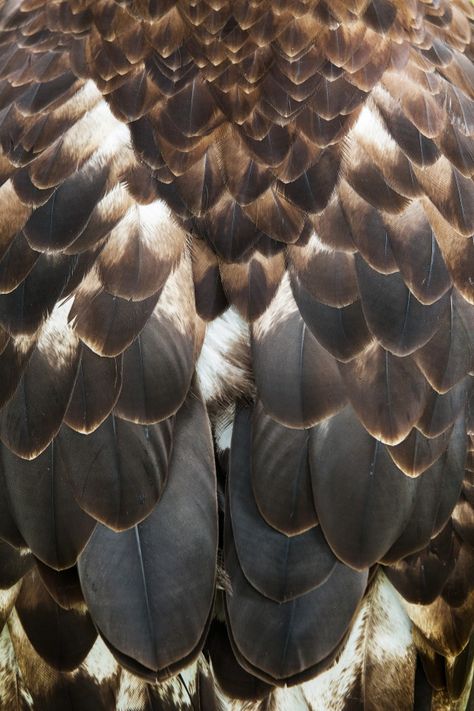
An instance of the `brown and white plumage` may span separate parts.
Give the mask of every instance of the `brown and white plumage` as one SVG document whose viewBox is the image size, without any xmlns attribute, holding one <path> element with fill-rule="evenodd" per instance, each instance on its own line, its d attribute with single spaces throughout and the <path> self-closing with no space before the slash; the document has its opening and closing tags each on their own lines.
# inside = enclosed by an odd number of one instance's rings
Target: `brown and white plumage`
<svg viewBox="0 0 474 711">
<path fill-rule="evenodd" d="M 464 710 L 472 707 L 474 603 L 473 419 L 474 327 L 474 9 L 469 0 L 8 0 L 0 4 L 0 614 L 0 709 L 319 709 Z"/>
</svg>

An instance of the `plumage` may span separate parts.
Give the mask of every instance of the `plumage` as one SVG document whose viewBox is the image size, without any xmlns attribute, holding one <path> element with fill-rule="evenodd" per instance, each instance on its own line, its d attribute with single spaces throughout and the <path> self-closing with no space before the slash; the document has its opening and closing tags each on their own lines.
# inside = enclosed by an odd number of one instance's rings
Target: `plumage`
<svg viewBox="0 0 474 711">
<path fill-rule="evenodd" d="M 179 668 L 181 660 L 197 655 L 203 642 L 201 638 L 209 616 L 214 595 L 214 574 L 217 540 L 217 522 L 209 431 L 202 403 L 197 399 L 187 401 L 177 417 L 173 457 L 171 461 L 169 477 L 160 502 L 143 522 L 117 533 L 100 524 L 78 566 L 84 596 L 101 632 L 114 648 L 147 669 L 149 673 L 164 677 L 169 675 L 169 668 Z M 183 464 L 191 458 L 195 467 L 193 482 L 188 482 Z M 200 421 L 202 437 L 196 441 L 194 435 L 195 417 Z M 133 635 L 127 625 L 130 618 L 135 620 Z M 201 516 L 205 516 L 207 527 L 198 525 Z M 174 507 L 178 496 L 180 503 L 179 510 Z M 191 485 L 194 495 L 186 496 Z M 122 576 L 128 581 L 126 585 L 121 584 Z M 174 535 L 176 526 L 180 536 Z M 102 582 L 97 584 L 97 574 Z"/>
<path fill-rule="evenodd" d="M 95 642 L 97 634 L 87 610 L 78 608 L 67 610 L 60 607 L 51 597 L 43 585 L 37 572 L 33 570 L 23 580 L 20 593 L 15 604 L 16 610 L 21 624 L 34 648 L 50 666 L 61 671 L 72 671 L 83 662 Z"/>
<path fill-rule="evenodd" d="M 310 463 L 314 498 L 320 524 L 332 548 L 338 557 L 347 564 L 361 570 L 366 569 L 380 559 L 402 532 L 409 518 L 416 496 L 417 480 L 407 476 L 397 468 L 383 444 L 370 436 L 359 422 L 353 410 L 348 407 L 336 416 L 314 428 L 311 434 L 310 453 Z M 348 477 L 346 469 L 348 465 L 353 470 Z M 333 497 L 334 486 L 338 492 L 337 498 Z"/>
<path fill-rule="evenodd" d="M 295 427 L 303 427 L 314 424 L 340 409 L 345 404 L 346 394 L 335 360 L 314 338 L 299 314 L 288 284 L 284 279 L 276 296 L 263 316 L 255 322 L 253 329 L 252 347 L 255 376 L 258 393 L 267 412 L 282 424 Z M 281 379 L 280 367 L 282 360 L 287 364 L 288 376 L 285 380 Z"/>
<path fill-rule="evenodd" d="M 428 392 L 427 384 L 422 374 L 410 356 L 402 358 L 393 355 L 375 342 L 371 342 L 365 351 L 347 363 L 341 363 L 339 367 L 349 399 L 359 418 L 370 434 L 387 444 L 396 445 L 403 441 L 422 416 Z"/>
<path fill-rule="evenodd" d="M 466 0 L 0 0 L 0 707 L 14 711 L 153 711 L 364 711 L 469 711 L 473 703 L 474 616 L 474 431 L 472 389 L 474 342 L 474 6 Z"/>
<path fill-rule="evenodd" d="M 232 544 L 228 542 L 227 554 L 230 573 L 234 579 L 234 593 L 226 599 L 227 617 L 235 652 L 245 667 L 256 672 L 264 679 L 289 682 L 313 675 L 317 668 L 324 670 L 332 661 L 336 647 L 342 640 L 365 589 L 367 574 L 354 571 L 338 562 L 326 582 L 307 593 L 280 605 L 259 594 L 246 580 L 238 563 Z M 320 620 L 327 620 L 328 611 L 334 603 L 338 605 L 339 615 L 326 625 L 322 634 Z M 266 610 L 272 610 L 278 623 L 272 627 L 262 624 Z M 312 621 L 311 628 L 307 628 L 308 614 Z M 238 604 L 242 598 L 248 600 L 246 605 Z"/>
<path fill-rule="evenodd" d="M 260 402 L 256 402 L 253 412 L 251 428 L 251 478 L 252 490 L 259 513 L 268 524 L 277 530 L 290 536 L 301 533 L 314 527 L 318 522 L 312 499 L 311 476 L 309 466 L 309 431 L 285 428 L 266 414 Z M 291 462 L 292 477 L 286 476 L 286 465 Z"/>
<path fill-rule="evenodd" d="M 64 472 L 58 462 L 57 444 L 52 443 L 41 455 L 35 458 L 30 467 L 30 462 L 19 458 L 5 447 L 2 447 L 2 464 L 5 494 L 10 514 L 26 544 L 37 557 L 52 568 L 59 569 L 67 568 L 75 563 L 79 554 L 86 544 L 95 526 L 95 521 L 80 508 L 74 497 Z"/>
<path fill-rule="evenodd" d="M 79 505 L 96 519 L 105 523 L 115 530 L 126 529 L 145 518 L 152 510 L 163 492 L 167 480 L 174 425 L 172 418 L 155 425 L 142 425 L 124 420 L 111 413 L 98 428 L 88 435 L 63 426 L 57 438 L 57 465 L 70 484 L 71 489 Z M 107 498 L 101 495 L 105 487 L 108 492 Z"/>
<path fill-rule="evenodd" d="M 237 444 L 233 444 L 229 468 L 228 515 L 232 523 L 232 535 L 240 566 L 246 578 L 256 590 L 269 599 L 282 603 L 295 599 L 324 583 L 331 574 L 336 564 L 336 559 L 329 548 L 319 526 L 313 526 L 306 531 L 289 536 L 274 529 L 263 520 L 258 509 L 252 490 L 252 474 L 255 469 L 255 460 L 251 460 L 251 414 L 247 409 L 237 413 L 234 421 L 233 438 Z M 257 556 L 253 546 L 259 551 Z"/>
</svg>

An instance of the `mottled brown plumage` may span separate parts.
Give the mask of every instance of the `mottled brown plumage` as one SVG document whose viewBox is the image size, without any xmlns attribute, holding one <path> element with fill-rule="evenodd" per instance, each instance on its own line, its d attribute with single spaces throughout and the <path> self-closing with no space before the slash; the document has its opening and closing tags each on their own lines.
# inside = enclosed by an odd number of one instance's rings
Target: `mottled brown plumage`
<svg viewBox="0 0 474 711">
<path fill-rule="evenodd" d="M 195 709 L 371 709 L 464 711 L 472 707 L 474 605 L 473 378 L 474 368 L 474 7 L 464 0 L 6 0 L 0 4 L 0 616 L 0 709 L 97 709 L 127 711 Z"/>
</svg>

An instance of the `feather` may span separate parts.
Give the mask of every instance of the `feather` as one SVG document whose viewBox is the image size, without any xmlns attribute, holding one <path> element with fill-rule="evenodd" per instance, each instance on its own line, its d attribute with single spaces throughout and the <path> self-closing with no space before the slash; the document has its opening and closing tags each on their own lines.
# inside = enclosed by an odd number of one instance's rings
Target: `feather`
<svg viewBox="0 0 474 711">
<path fill-rule="evenodd" d="M 474 11 L 469 0 L 77 0 L 0 0 L 0 374 L 0 530 L 4 588 L 0 596 L 0 706 L 30 708 L 190 711 L 297 709 L 432 709 L 459 711 L 469 708 L 472 682 L 474 476 L 472 378 L 474 110 L 472 26 Z M 220 543 L 225 569 L 215 572 Z"/>
<path fill-rule="evenodd" d="M 432 304 L 439 300 L 449 288 L 451 281 L 433 230 L 424 212 L 422 205 L 418 202 L 412 202 L 406 211 L 395 218 L 391 217 L 385 217 L 385 224 L 388 229 L 390 246 L 404 282 L 416 298 L 423 304 Z"/>
<path fill-rule="evenodd" d="M 426 437 L 436 437 L 443 433 L 454 421 L 461 410 L 465 408 L 470 386 L 470 378 L 469 377 L 460 381 L 444 395 L 440 395 L 434 390 L 430 388 L 428 395 L 425 409 L 421 418 L 417 423 L 417 427 Z"/>
<path fill-rule="evenodd" d="M 407 157 L 417 165 L 424 167 L 433 165 L 439 156 L 439 151 L 434 141 L 423 134 L 412 121 L 410 121 L 397 104 L 396 102 L 390 100 L 389 95 L 384 92 L 378 92 L 376 95 L 377 106 L 380 112 L 384 122 L 390 134 L 400 147 Z"/>
<path fill-rule="evenodd" d="M 474 521 L 473 508 L 469 500 L 465 496 L 461 495 L 453 512 L 453 516 L 452 521 L 454 529 L 460 538 L 466 543 L 473 547 L 472 544 L 474 540 Z"/>
<path fill-rule="evenodd" d="M 356 262 L 358 282 L 363 312 L 369 329 L 383 347 L 396 356 L 406 356 L 415 352 L 430 341 L 440 328 L 443 317 L 449 310 L 449 296 L 445 295 L 431 305 L 424 305 L 411 294 L 399 273 L 387 275 L 380 274 L 367 265 L 365 261 L 359 258 Z"/>
<path fill-rule="evenodd" d="M 180 255 L 180 232 L 177 227 L 173 230 L 173 225 L 165 214 L 161 220 L 161 203 L 151 203 L 150 207 L 136 207 L 127 214 L 110 234 L 106 244 L 100 255 L 98 264 L 101 282 L 109 293 L 122 298 L 140 301 L 153 295 L 163 286 L 173 265 Z M 173 252 L 169 253 L 171 244 Z M 184 234 L 181 239 L 184 243 Z"/>
<path fill-rule="evenodd" d="M 77 79 L 73 73 L 69 71 L 47 82 L 33 83 L 27 87 L 26 91 L 21 92 L 17 105 L 20 111 L 27 115 L 42 111 L 55 103 L 59 99 L 63 99 L 67 96 L 71 96 L 78 88 Z"/>
<path fill-rule="evenodd" d="M 211 144 L 202 158 L 198 161 L 184 174 L 177 177 L 173 184 L 177 189 L 183 203 L 193 215 L 200 216 L 206 214 L 207 211 L 217 203 L 223 192 L 223 186 L 222 182 L 219 156 L 216 152 L 216 148 Z"/>
<path fill-rule="evenodd" d="M 308 431 L 285 428 L 266 414 L 261 404 L 257 402 L 253 411 L 251 434 L 251 474 L 253 494 L 259 513 L 268 524 L 277 530 L 289 536 L 302 533 L 318 524 L 312 500 L 312 493 L 308 457 Z"/>
<path fill-rule="evenodd" d="M 397 214 L 402 211 L 407 207 L 407 201 L 405 197 L 390 186 L 381 171 L 371 162 L 361 159 L 359 163 L 353 166 L 347 174 L 347 180 L 350 185 L 358 194 L 362 199 L 377 210 L 388 212 L 390 214 Z"/>
<path fill-rule="evenodd" d="M 410 357 L 398 358 L 374 343 L 369 345 L 365 351 L 349 362 L 339 364 L 347 395 L 358 416 L 371 435 L 387 444 L 395 445 L 403 441 L 423 414 L 428 396 L 428 386 L 422 374 Z"/>
<path fill-rule="evenodd" d="M 153 91 L 154 87 L 153 83 L 147 75 L 145 69 L 139 66 L 136 70 L 128 73 L 126 80 L 122 82 L 115 90 L 110 93 L 108 101 L 112 111 L 116 117 L 126 122 L 134 121 L 143 116 L 157 98 L 158 93 Z"/>
<path fill-rule="evenodd" d="M 345 115 L 350 114 L 362 104 L 366 97 L 366 92 L 359 89 L 348 82 L 345 77 L 341 76 L 333 81 L 328 81 L 324 78 L 322 78 L 313 97 L 312 106 L 313 111 L 326 121 L 334 120 L 340 114 Z"/>
<path fill-rule="evenodd" d="M 186 87 L 175 95 L 168 103 L 167 109 L 169 114 L 173 115 L 173 120 L 180 130 L 187 136 L 193 136 L 202 135 L 208 130 L 210 126 L 214 127 L 222 121 L 222 115 L 216 108 L 206 83 L 197 77 Z"/>
<path fill-rule="evenodd" d="M 282 192 L 272 187 L 267 190 L 256 202 L 245 207 L 245 212 L 255 224 L 260 231 L 278 241 L 286 243 L 295 243 L 302 233 L 305 223 L 305 217 L 299 207 L 290 202 Z"/>
<path fill-rule="evenodd" d="M 58 454 L 56 444 L 52 443 L 41 455 L 32 461 L 21 459 L 9 451 L 6 447 L 2 447 L 2 471 L 12 517 L 28 546 L 38 558 L 55 569 L 67 568 L 74 564 L 78 555 L 88 540 L 95 526 L 95 521 L 80 509 L 74 498 L 63 471 L 58 463 Z"/>
<path fill-rule="evenodd" d="M 342 136 L 350 125 L 351 121 L 350 116 L 338 115 L 327 121 L 308 107 L 305 111 L 301 112 L 296 118 L 296 124 L 305 136 L 316 143 L 316 145 L 323 147 L 338 141 Z"/>
<path fill-rule="evenodd" d="M 321 151 L 316 162 L 307 169 L 300 177 L 284 186 L 281 191 L 287 199 L 308 213 L 314 213 L 321 212 L 328 203 L 335 188 L 339 176 L 340 158 L 338 151 L 331 146 Z"/>
<path fill-rule="evenodd" d="M 252 490 L 251 471 L 251 411 L 242 409 L 237 411 L 234 424 L 230 458 L 229 493 L 229 504 L 226 514 L 231 520 L 235 548 L 241 569 L 249 583 L 264 596 L 279 603 L 283 603 L 299 597 L 323 584 L 331 574 L 336 564 L 336 559 L 331 552 L 319 527 L 313 527 L 302 533 L 289 537 L 269 526 L 261 517 Z"/>
<path fill-rule="evenodd" d="M 0 586 L 1 590 L 6 590 L 12 587 L 25 576 L 34 564 L 34 559 L 32 555 L 25 551 L 18 550 L 5 541 L 0 541 L 0 555 L 1 563 Z"/>
<path fill-rule="evenodd" d="M 372 268 L 383 274 L 390 274 L 397 271 L 397 265 L 391 248 L 388 230 L 380 212 L 359 196 L 349 185 L 342 183 L 340 190 L 341 207 L 354 245 Z"/>
<path fill-rule="evenodd" d="M 205 321 L 211 321 L 221 315 L 227 307 L 227 300 L 221 281 L 217 257 L 207 245 L 204 241 L 196 239 L 193 244 L 192 258 L 194 289 L 197 314 Z"/>
<path fill-rule="evenodd" d="M 416 652 L 412 637 L 411 624 L 393 588 L 380 569 L 369 586 L 355 618 L 351 631 L 336 661 L 331 668 L 303 685 L 305 703 L 318 711 L 338 706 L 345 711 L 352 711 L 373 703 L 382 708 L 405 709 L 412 708 L 415 670 L 414 663 Z"/>
<path fill-rule="evenodd" d="M 356 300 L 349 305 L 338 308 L 326 305 L 313 298 L 312 295 L 298 278 L 292 278 L 291 283 L 294 297 L 306 325 L 323 348 L 340 361 L 345 362 L 350 360 L 366 349 L 371 340 L 371 335 L 368 329 L 360 301 Z"/>
<path fill-rule="evenodd" d="M 464 474 L 464 467 L 466 448 L 465 426 L 464 417 L 460 417 L 452 432 L 447 450 L 435 463 L 422 473 L 418 481 L 415 502 L 409 518 L 403 531 L 398 539 L 382 559 L 384 563 L 394 563 L 409 555 L 413 554 L 429 545 L 430 539 L 436 535 L 445 527 L 459 498 Z"/>
<path fill-rule="evenodd" d="M 451 435 L 451 431 L 449 428 L 436 437 L 430 439 L 423 436 L 419 430 L 414 428 L 405 440 L 396 446 L 387 448 L 390 455 L 397 466 L 408 475 L 417 476 L 422 473 L 432 465 L 442 454 L 446 449 L 449 443 Z"/>
<path fill-rule="evenodd" d="M 220 158 L 227 188 L 238 204 L 242 206 L 250 204 L 266 191 L 272 184 L 274 177 L 269 169 L 265 168 L 249 154 L 248 149 L 238 131 L 234 130 L 232 134 L 225 137 L 224 141 L 232 141 L 233 145 L 232 154 L 222 150 Z"/>
<path fill-rule="evenodd" d="M 11 498 L 8 492 L 7 483 L 3 467 L 0 467 L 0 482 L 1 486 L 0 495 L 0 534 L 1 540 L 9 544 L 15 548 L 27 549 L 28 547 L 23 537 L 20 532 L 17 524 L 13 516 L 13 508 Z"/>
<path fill-rule="evenodd" d="M 33 184 L 26 168 L 19 168 L 11 177 L 11 182 L 16 194 L 23 204 L 27 205 L 31 208 L 43 207 L 48 201 L 55 191 L 55 187 L 48 188 L 43 190 L 38 188 Z"/>
<path fill-rule="evenodd" d="M 420 184 L 433 204 L 439 211 L 445 220 L 456 230 L 461 234 L 468 237 L 474 232 L 474 188 L 472 180 L 464 176 L 457 168 L 452 166 L 446 158 L 441 157 L 433 166 L 422 170 L 415 168 L 415 174 Z"/>
<path fill-rule="evenodd" d="M 248 261 L 232 264 L 221 262 L 219 268 L 222 287 L 230 303 L 235 306 L 246 320 L 253 321 L 261 316 L 265 312 L 272 300 L 278 288 L 285 271 L 285 263 L 283 255 L 279 253 L 267 256 L 257 251 L 253 251 L 249 256 Z"/>
<path fill-rule="evenodd" d="M 297 681 L 303 674 L 314 676 L 317 671 L 321 671 L 331 663 L 336 648 L 343 638 L 365 589 L 367 573 L 359 573 L 338 562 L 326 582 L 305 595 L 280 605 L 260 595 L 246 580 L 241 570 L 232 544 L 228 541 L 226 545 L 226 568 L 233 580 L 233 595 L 226 595 L 226 612 L 230 637 L 234 652 L 242 666 L 266 681 L 281 684 L 290 681 Z M 270 613 L 275 621 L 270 627 L 263 622 Z M 338 616 L 329 614 L 337 604 Z M 242 599 L 247 600 L 245 605 L 239 604 Z"/>
<path fill-rule="evenodd" d="M 163 492 L 167 479 L 173 428 L 173 422 L 169 420 L 153 425 L 139 425 L 125 421 L 112 414 L 92 433 L 85 435 L 63 426 L 57 438 L 57 465 L 63 475 L 67 477 L 79 505 L 92 516 L 115 530 L 126 529 L 142 520 L 150 513 Z M 107 498 L 102 495 L 105 488 L 108 492 Z"/>
<path fill-rule="evenodd" d="M 453 124 L 448 124 L 441 137 L 440 144 L 444 154 L 451 162 L 464 176 L 468 178 L 472 176 L 474 172 L 474 142 L 471 136 L 466 136 Z"/>
<path fill-rule="evenodd" d="M 77 259 L 64 255 L 54 255 L 42 254 L 36 261 L 33 267 L 24 280 L 11 292 L 2 296 L 0 303 L 0 322 L 5 329 L 13 335 L 33 335 L 49 316 L 58 300 L 65 295 L 67 286 L 78 264 Z"/>
<path fill-rule="evenodd" d="M 143 328 L 155 307 L 160 295 L 160 290 L 142 301 L 129 301 L 110 294 L 103 289 L 95 268 L 86 277 L 76 292 L 70 313 L 70 318 L 74 325 L 75 331 L 84 343 L 92 350 L 99 355 L 110 357 L 119 355 L 132 343 Z"/>
<path fill-rule="evenodd" d="M 420 86 L 418 86 L 410 79 L 403 83 L 399 82 L 393 72 L 388 74 L 384 77 L 383 84 L 394 99 L 400 101 L 405 114 L 406 118 L 413 123 L 420 132 L 427 138 L 435 138 L 440 135 L 443 127 L 443 115 L 442 111 L 432 96 Z"/>
<path fill-rule="evenodd" d="M 269 129 L 262 139 L 257 140 L 243 131 L 240 132 L 241 137 L 250 152 L 258 162 L 268 166 L 271 168 L 280 165 L 288 154 L 290 150 L 292 139 L 288 131 L 284 128 L 276 124 L 270 125 Z"/>
<path fill-rule="evenodd" d="M 459 551 L 459 544 L 452 531 L 452 527 L 448 524 L 443 531 L 431 540 L 426 548 L 418 553 L 414 554 L 395 564 L 386 568 L 386 575 L 394 586 L 408 602 L 418 604 L 432 604 L 440 594 L 450 574 L 454 570 L 455 561 Z"/>
<path fill-rule="evenodd" d="M 123 383 L 115 410 L 120 417 L 141 424 L 151 424 L 169 417 L 176 412 L 183 402 L 190 386 L 194 365 L 194 334 L 191 327 L 187 332 L 157 307 L 143 330 L 123 354 Z"/>
<path fill-rule="evenodd" d="M 36 456 L 46 448 L 58 431 L 65 415 L 73 390 L 79 363 L 80 351 L 78 340 L 67 322 L 67 303 L 55 310 L 41 331 L 34 350 L 28 358 L 26 366 L 20 376 L 17 387 L 10 400 L 3 407 L 0 420 L 0 440 L 19 456 L 30 459 Z"/>
<path fill-rule="evenodd" d="M 322 244 L 320 235 L 314 232 L 305 246 L 289 246 L 288 256 L 292 269 L 307 292 L 318 301 L 331 307 L 342 307 L 347 306 L 357 300 L 358 296 L 357 277 L 355 267 L 355 261 L 353 255 L 343 251 L 331 249 Z"/>
<path fill-rule="evenodd" d="M 79 561 L 79 573 L 86 602 L 102 634 L 122 653 L 136 660 L 150 671 L 166 676 L 170 665 L 176 666 L 200 645 L 213 600 L 217 533 L 216 501 L 209 428 L 205 411 L 198 399 L 190 399 L 182 408 L 177 419 L 174 454 L 168 483 L 160 503 L 143 522 L 124 532 L 116 533 L 99 524 L 94 535 Z M 193 478 L 187 476 L 190 457 L 194 463 Z M 196 427 L 200 428 L 200 436 L 196 437 Z"/>
<path fill-rule="evenodd" d="M 94 208 L 103 196 L 108 175 L 108 168 L 100 165 L 85 165 L 83 170 L 70 177 L 58 188 L 44 205 L 35 210 L 25 226 L 24 233 L 31 247 L 40 251 L 50 250 L 57 251 L 72 244 L 80 235 L 86 227 Z M 74 199 L 77 194 L 81 194 L 81 202 Z"/>
<path fill-rule="evenodd" d="M 119 396 L 122 385 L 122 358 L 103 358 L 97 355 L 86 346 L 82 344 L 81 355 L 74 387 L 64 419 L 65 423 L 73 429 L 84 434 L 89 434 L 99 427 L 112 410 Z M 94 387 L 99 381 L 102 387 L 98 389 Z"/>
<path fill-rule="evenodd" d="M 457 291 L 453 291 L 449 308 L 444 311 L 442 324 L 437 333 L 431 341 L 415 355 L 415 360 L 432 387 L 439 393 L 445 393 L 460 381 L 473 369 L 474 348 L 472 337 L 474 330 L 474 314 L 471 307 Z"/>
<path fill-rule="evenodd" d="M 205 216 L 194 222 L 199 237 L 207 239 L 211 246 L 222 259 L 229 261 L 235 261 L 245 256 L 260 238 L 262 234 L 255 223 L 228 194 L 224 194 L 218 202 Z"/>
<path fill-rule="evenodd" d="M 361 570 L 370 566 L 382 557 L 402 532 L 409 518 L 414 504 L 417 488 L 417 481 L 403 474 L 394 464 L 382 443 L 372 438 L 360 424 L 351 408 L 346 409 L 317 427 L 311 433 L 309 457 L 315 504 L 320 524 L 331 548 L 344 563 Z M 350 458 L 351 464 L 351 474 L 347 473 L 347 462 Z M 332 496 L 336 487 L 339 496 Z"/>
<path fill-rule="evenodd" d="M 38 559 L 36 559 L 36 568 L 43 585 L 51 597 L 61 608 L 67 609 L 76 609 L 85 602 L 81 591 L 79 578 L 76 565 L 69 568 L 58 571 L 44 564 Z"/>
<path fill-rule="evenodd" d="M 225 624 L 216 620 L 211 625 L 206 645 L 206 650 L 211 658 L 213 671 L 221 688 L 228 697 L 249 700 L 257 700 L 265 698 L 271 691 L 273 687 L 245 670 L 236 659 L 231 646 Z"/>
<path fill-rule="evenodd" d="M 8 293 L 14 290 L 24 281 L 35 265 L 40 256 L 38 252 L 31 250 L 22 232 L 19 232 L 14 238 L 3 255 L 0 261 L 0 289 L 1 293 Z"/>
<path fill-rule="evenodd" d="M 94 644 L 97 633 L 86 610 L 82 609 L 77 609 L 66 610 L 57 605 L 43 585 L 37 572 L 33 569 L 23 580 L 21 591 L 15 605 L 17 614 L 24 630 L 34 648 L 50 666 L 61 671 L 71 671 L 81 664 Z"/>
<path fill-rule="evenodd" d="M 312 425 L 339 410 L 345 403 L 345 392 L 334 360 L 314 338 L 297 312 L 287 281 L 283 281 L 278 292 L 266 313 L 253 324 L 252 350 L 257 391 L 267 413 L 283 425 L 301 427 Z M 282 380 L 280 367 L 282 362 L 286 363 L 287 373 L 286 379 Z"/>
<path fill-rule="evenodd" d="M 173 221 L 167 209 L 160 200 L 145 206 L 134 206 L 125 216 L 110 234 L 98 260 L 98 267 L 101 281 L 106 291 L 111 294 L 127 300 L 140 301 L 150 297 L 162 288 L 171 270 L 179 260 L 184 243 L 185 235 Z"/>
</svg>

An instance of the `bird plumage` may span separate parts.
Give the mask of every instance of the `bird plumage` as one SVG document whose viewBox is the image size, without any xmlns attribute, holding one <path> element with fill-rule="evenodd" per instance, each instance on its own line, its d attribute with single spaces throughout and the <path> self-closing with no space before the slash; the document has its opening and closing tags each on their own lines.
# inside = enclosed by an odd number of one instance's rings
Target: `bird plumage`
<svg viewBox="0 0 474 711">
<path fill-rule="evenodd" d="M 468 0 L 6 0 L 0 6 L 0 517 L 0 709 L 235 710 L 465 710 L 473 707 L 474 540 L 472 375 L 474 371 L 474 8 Z"/>
</svg>

